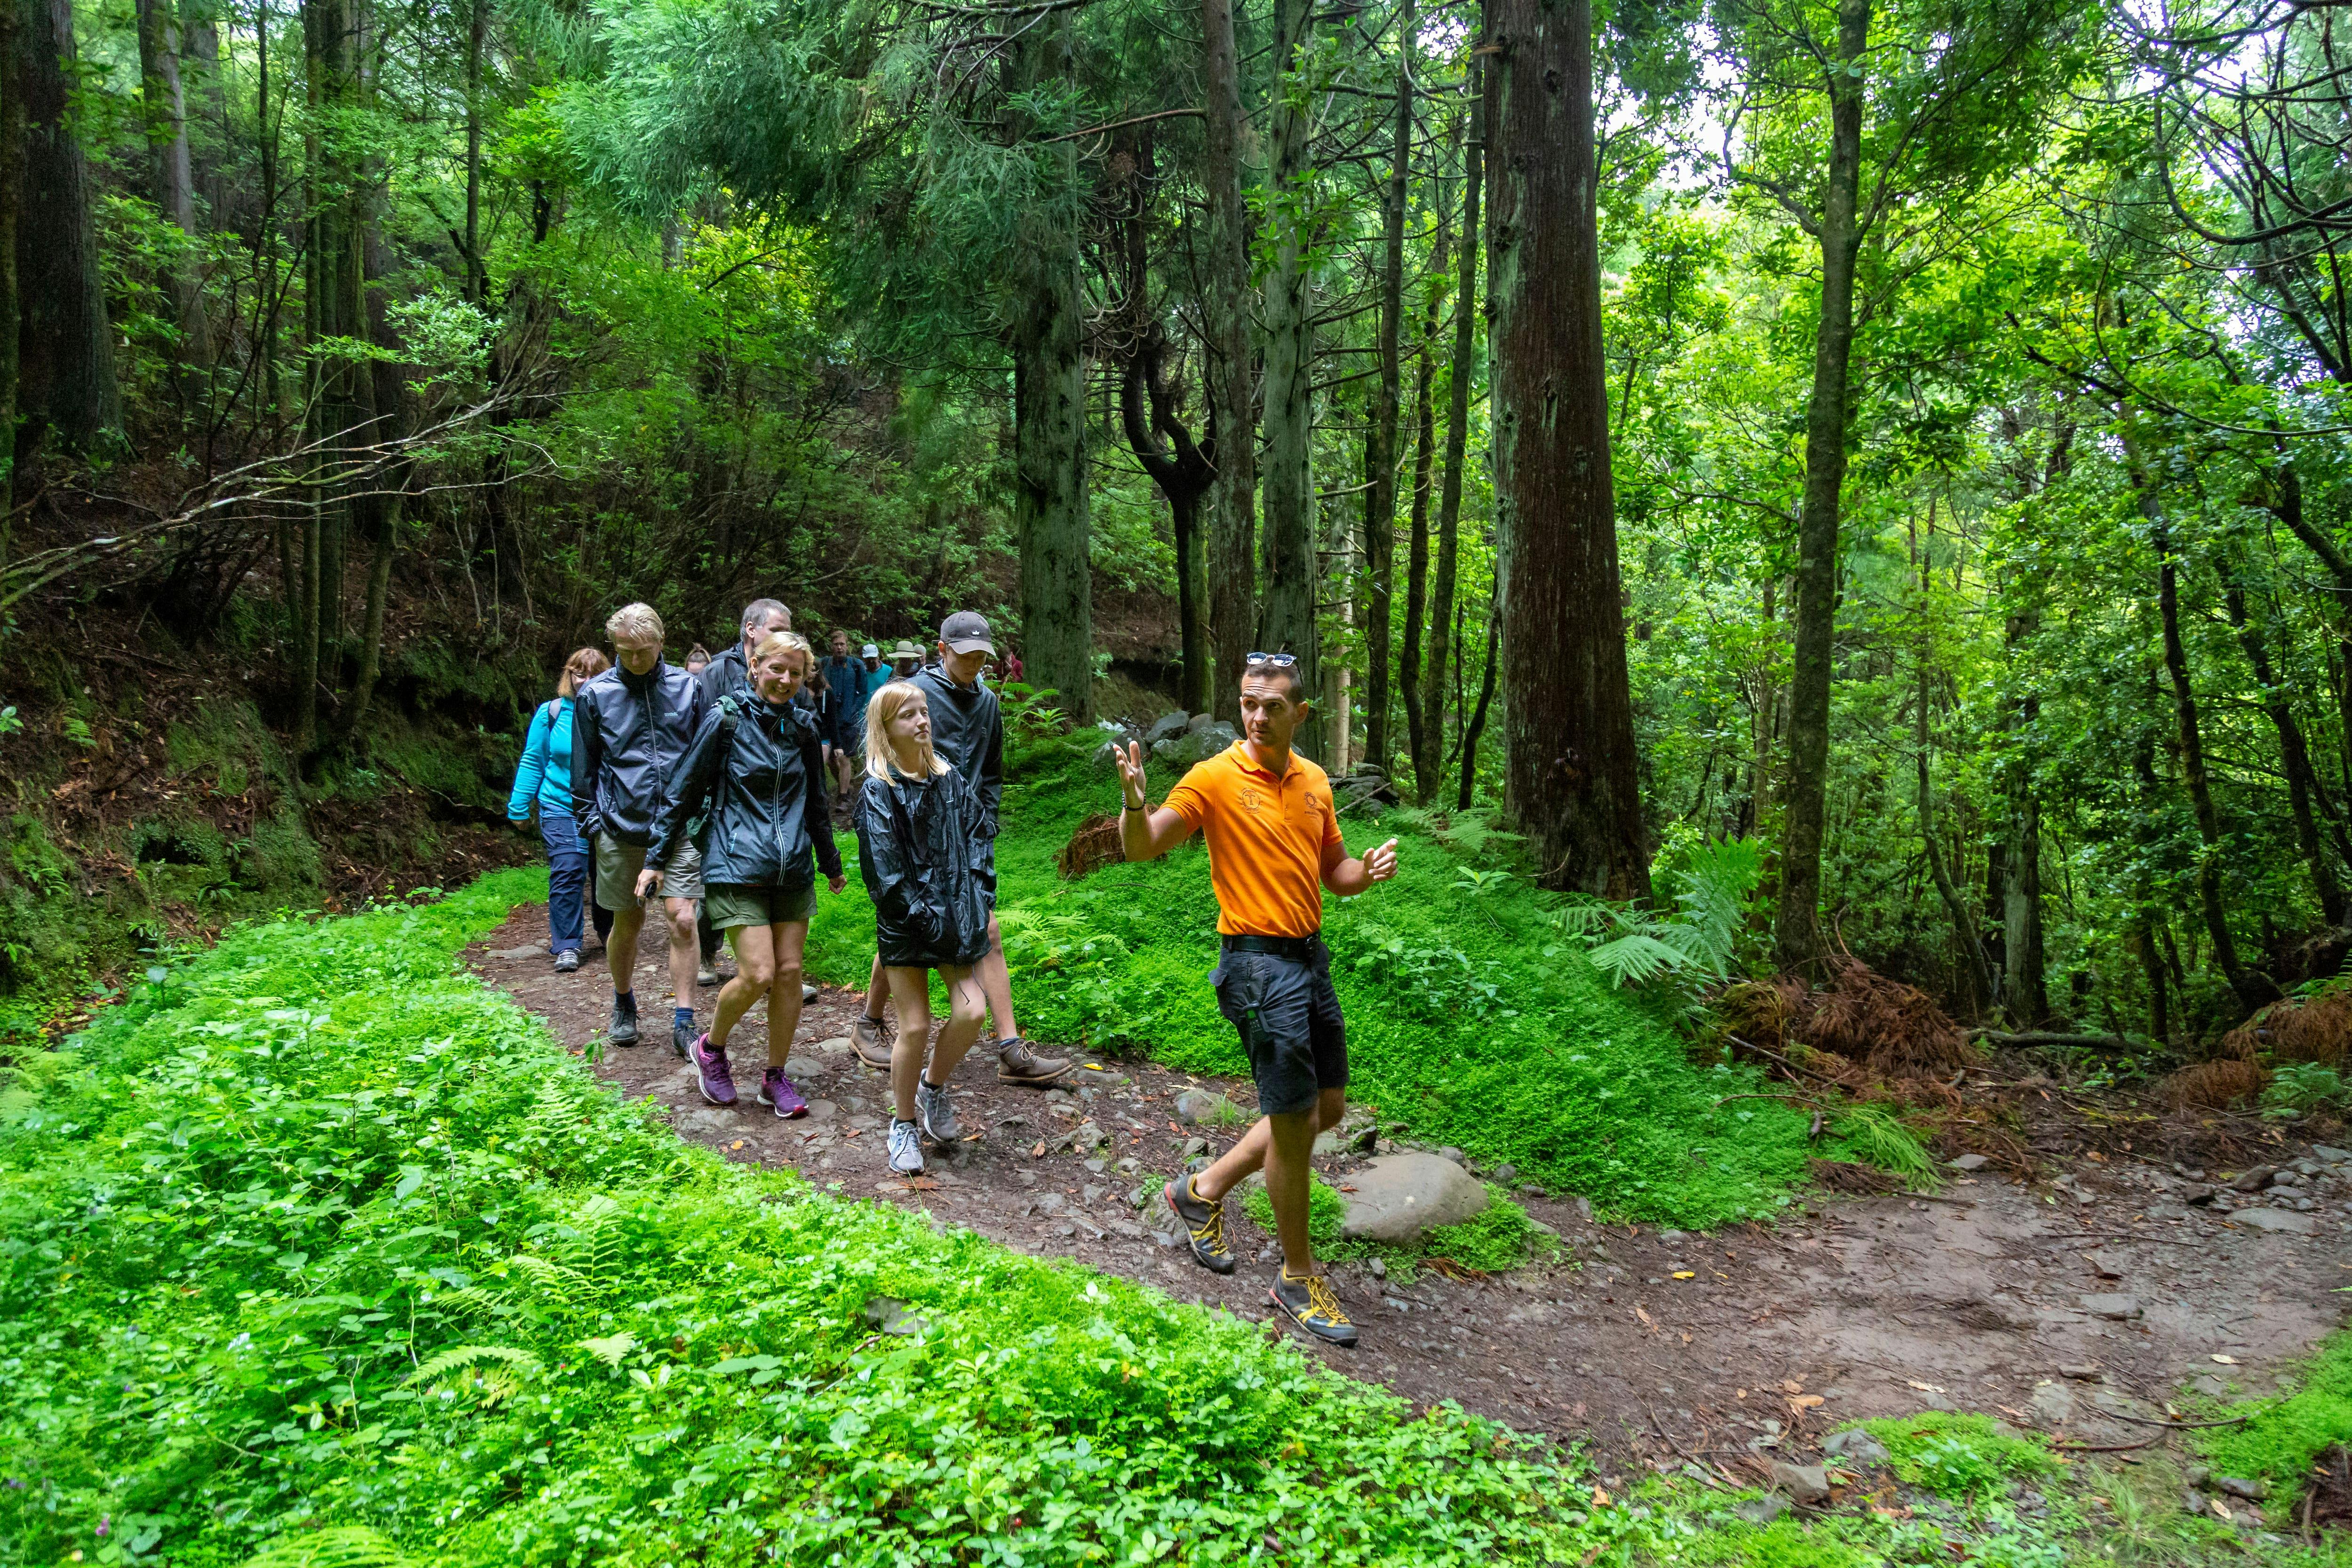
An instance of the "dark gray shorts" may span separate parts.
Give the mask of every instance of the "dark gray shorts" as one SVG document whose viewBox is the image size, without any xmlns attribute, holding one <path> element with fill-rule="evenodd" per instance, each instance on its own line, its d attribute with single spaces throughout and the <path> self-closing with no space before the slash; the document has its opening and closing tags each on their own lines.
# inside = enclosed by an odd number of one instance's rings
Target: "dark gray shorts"
<svg viewBox="0 0 2352 1568">
<path fill-rule="evenodd" d="M 1344 1021 L 1329 976 L 1329 953 L 1318 940 L 1311 962 L 1267 953 L 1225 952 L 1211 977 L 1223 1015 L 1236 1026 L 1249 1057 L 1262 1114 L 1288 1114 L 1311 1110 L 1323 1089 L 1344 1089 L 1349 1078 Z"/>
</svg>

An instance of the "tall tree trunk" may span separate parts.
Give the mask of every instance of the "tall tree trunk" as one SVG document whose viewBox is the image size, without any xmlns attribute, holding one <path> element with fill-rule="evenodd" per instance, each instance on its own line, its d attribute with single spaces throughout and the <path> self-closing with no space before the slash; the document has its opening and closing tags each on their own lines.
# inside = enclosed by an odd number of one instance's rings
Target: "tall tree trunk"
<svg viewBox="0 0 2352 1568">
<path fill-rule="evenodd" d="M 1489 605 L 1485 667 L 1475 707 L 1465 719 L 1460 745 L 1460 766 L 1457 810 L 1469 810 L 1474 798 L 1478 747 L 1496 684 L 1500 624 L 1500 598 Z"/>
<path fill-rule="evenodd" d="M 479 308 L 488 308 L 488 278 L 480 249 L 480 214 L 482 126 L 481 106 L 482 64 L 488 21 L 488 0 L 471 0 L 465 63 L 466 123 L 466 197 L 464 243 L 468 297 Z"/>
<path fill-rule="evenodd" d="M 2134 442 L 2126 436 L 2124 442 L 2127 476 L 2137 493 L 2158 556 L 2159 612 L 2165 668 L 2171 685 L 2184 780 L 2189 792 L 2202 847 L 2197 875 L 2200 909 L 2216 963 L 2247 1013 L 2279 998 L 2280 991 L 2268 976 L 2242 963 L 2227 919 L 2222 895 L 2224 842 L 2204 756 L 2200 717 L 2179 628 L 2177 557 L 2171 547 L 2168 515 L 2154 489 L 2152 479 Z"/>
<path fill-rule="evenodd" d="M 209 211 L 214 230 L 225 229 L 226 194 L 221 178 L 221 153 L 228 144 L 227 95 L 221 73 L 218 25 L 212 0 L 188 0 L 178 8 L 182 37 L 182 56 L 184 99 L 195 104 L 188 135 L 192 185 Z"/>
<path fill-rule="evenodd" d="M 12 0 L 0 0 L 0 86 L 7 89 L 0 94 L 0 570 L 13 558 L 13 475 L 19 414 L 19 345 L 21 305 L 18 285 L 17 237 L 25 189 L 25 107 L 18 69 L 18 53 L 24 31 L 22 7 Z"/>
<path fill-rule="evenodd" d="M 2040 809 L 2032 774 L 2022 758 L 2008 758 L 2006 781 L 2007 825 L 2000 848 L 2002 940 L 2002 1005 L 2013 1027 L 2027 1028 L 2037 1026 L 2050 1016 L 2041 875 Z M 2013 705 L 2003 724 L 2012 734 L 2031 728 L 2038 717 L 2039 697 L 2030 694 Z"/>
<path fill-rule="evenodd" d="M 1861 239 L 1858 203 L 1864 97 L 1863 64 L 1872 16 L 1871 0 L 1839 0 L 1838 56 L 1827 74 L 1831 115 L 1831 155 L 1819 223 L 1822 279 L 1812 382 L 1807 416 L 1806 474 L 1800 523 L 1789 736 L 1790 760 L 1783 792 L 1787 820 L 1775 931 L 1779 963 L 1785 969 L 1811 963 L 1821 952 L 1818 910 L 1826 808 L 1830 707 L 1839 578 L 1840 507 L 1846 462 L 1855 268 Z"/>
<path fill-rule="evenodd" d="M 1400 695 L 1407 726 L 1407 756 L 1413 768 L 1415 794 L 1425 798 L 1435 785 L 1424 721 L 1426 706 L 1422 671 L 1428 595 L 1430 507 L 1434 473 L 1434 359 L 1441 288 L 1433 279 L 1430 286 L 1426 316 L 1416 352 L 1414 465 L 1411 508 L 1406 600 L 1399 662 Z M 1442 216 L 1433 258 L 1433 273 L 1443 275 L 1449 240 Z"/>
<path fill-rule="evenodd" d="M 1915 737 L 1917 819 L 1930 876 L 1949 914 L 1978 997 L 1990 999 L 1996 994 L 1990 966 L 1978 934 L 1977 921 L 1945 863 L 1935 812 L 1931 786 L 1930 667 L 1924 637 L 1919 656 L 1915 701 Z M 1927 572 L 1922 560 L 1923 585 Z"/>
<path fill-rule="evenodd" d="M 1454 310 L 1454 337 L 1450 368 L 1444 470 L 1439 503 L 1437 550 L 1430 618 L 1431 634 L 1426 689 L 1429 710 L 1423 721 L 1429 766 L 1415 765 L 1423 805 L 1435 798 L 1444 748 L 1449 658 L 1456 652 L 1448 634 L 1456 622 L 1459 530 L 1467 449 L 1468 413 L 1480 335 L 1477 306 L 1480 258 L 1482 179 L 1486 132 L 1485 104 L 1479 57 L 1472 56 L 1467 70 L 1470 123 L 1465 152 L 1465 201 Z M 1454 702 L 1459 724 L 1461 703 Z"/>
<path fill-rule="evenodd" d="M 1362 531 L 1368 574 L 1365 624 L 1367 681 L 1366 759 L 1385 775 L 1392 770 L 1391 736 L 1391 637 L 1395 547 L 1395 519 L 1402 366 L 1401 353 L 1403 307 L 1404 232 L 1413 126 L 1412 65 L 1416 14 L 1413 0 L 1402 0 L 1397 15 L 1396 100 L 1390 173 L 1385 199 L 1380 308 L 1377 331 L 1378 391 L 1369 439 Z"/>
<path fill-rule="evenodd" d="M 1170 503 L 1176 559 L 1181 675 L 1180 700 L 1187 712 L 1208 711 L 1211 700 L 1207 567 L 1201 520 L 1201 500 L 1213 484 L 1213 467 L 1180 419 L 1165 369 L 1170 347 L 1161 320 L 1150 306 L 1148 226 L 1156 173 L 1153 140 L 1148 125 L 1139 133 L 1114 140 L 1114 167 L 1122 150 L 1132 161 L 1121 225 L 1123 358 L 1118 403 L 1123 430 L 1137 458 Z"/>
<path fill-rule="evenodd" d="M 1239 721 L 1238 692 L 1244 654 L 1251 650 L 1256 615 L 1255 355 L 1251 345 L 1248 279 L 1251 224 L 1242 193 L 1242 113 L 1232 0 L 1202 0 L 1202 72 L 1206 108 L 1202 174 L 1207 212 L 1201 253 L 1205 331 L 1209 448 L 1215 468 L 1207 505 L 1210 624 L 1217 664 L 1213 710 L 1227 721 Z"/>
<path fill-rule="evenodd" d="M 1093 679 L 1084 317 L 1079 235 L 1065 215 L 1041 212 L 1018 247 L 1011 340 L 1014 367 L 1015 530 L 1019 559 L 1023 636 L 1031 681 L 1057 694 L 1055 704 L 1076 726 L 1093 722 Z M 1018 92 L 1070 74 L 1071 25 L 1066 14 L 1036 26 L 1008 51 L 1008 68 Z M 1031 154 L 1059 161 L 1058 177 L 1075 186 L 1075 142 Z"/>
<path fill-rule="evenodd" d="M 71 0 L 8 0 L 20 8 L 15 92 L 24 105 L 23 190 L 17 240 L 19 342 L 17 459 L 21 469 L 46 433 L 68 450 L 84 450 L 121 426 L 122 409 L 94 222 L 93 186 L 71 114 L 71 97 L 79 71 Z"/>
<path fill-rule="evenodd" d="M 1307 274 L 1307 128 L 1310 108 L 1300 71 L 1310 13 L 1310 0 L 1275 0 L 1273 157 L 1268 205 L 1275 239 L 1273 263 L 1265 280 L 1264 316 L 1266 337 L 1265 412 L 1265 587 L 1261 647 L 1296 655 L 1301 689 L 1319 697 L 1324 693 L 1317 619 L 1316 500 L 1311 467 L 1312 314 Z M 1310 755 L 1322 752 L 1322 725 L 1302 729 Z"/>
<path fill-rule="evenodd" d="M 2308 866 L 2323 916 L 2331 928 L 2347 924 L 2347 900 L 2320 833 L 2314 807 L 2315 775 L 2305 738 L 2292 706 L 2290 690 L 2276 679 L 2262 629 L 2249 618 L 2243 583 L 2233 568 L 2225 575 L 2225 603 L 2228 616 L 2263 693 L 2263 702 L 2277 733 L 2298 846 Z"/>
<path fill-rule="evenodd" d="M 1533 843 L 1546 884 L 1623 900 L 1649 896 L 1648 852 L 1639 790 L 1623 626 L 1609 440 L 1597 225 L 1591 12 L 1588 1 L 1493 0 L 1486 16 L 1498 55 L 1489 79 L 1489 119 L 1497 150 L 1489 265 L 1493 447 L 1507 811 Z"/>
<path fill-rule="evenodd" d="M 136 29 L 142 67 L 142 103 L 150 155 L 151 193 L 160 211 L 192 246 L 198 237 L 184 100 L 180 73 L 180 37 L 174 0 L 135 0 Z M 201 366 L 210 363 L 210 341 L 200 274 L 188 252 L 166 263 L 162 282 L 173 303 L 179 339 L 176 356 L 182 363 Z"/>
</svg>

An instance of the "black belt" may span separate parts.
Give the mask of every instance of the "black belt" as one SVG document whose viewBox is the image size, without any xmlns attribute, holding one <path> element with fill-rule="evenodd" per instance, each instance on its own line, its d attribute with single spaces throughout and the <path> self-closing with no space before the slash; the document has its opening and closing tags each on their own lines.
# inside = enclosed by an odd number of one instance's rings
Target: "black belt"
<svg viewBox="0 0 2352 1568">
<path fill-rule="evenodd" d="M 1226 934 L 1221 938 L 1223 952 L 1271 954 L 1302 962 L 1312 962 L 1320 945 L 1319 934 L 1307 937 L 1281 937 L 1250 934 Z"/>
</svg>

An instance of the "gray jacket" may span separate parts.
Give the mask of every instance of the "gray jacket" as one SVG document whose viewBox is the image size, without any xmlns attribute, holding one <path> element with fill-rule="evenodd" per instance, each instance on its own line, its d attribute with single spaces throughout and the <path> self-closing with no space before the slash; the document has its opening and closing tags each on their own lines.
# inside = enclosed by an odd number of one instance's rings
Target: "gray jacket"
<svg viewBox="0 0 2352 1568">
<path fill-rule="evenodd" d="M 958 686 L 940 668 L 925 668 L 910 679 L 926 695 L 931 721 L 933 748 L 964 777 L 978 813 L 977 832 L 982 840 L 992 841 L 998 835 L 1003 776 L 1003 729 L 998 695 L 981 681 L 969 688 Z"/>
<path fill-rule="evenodd" d="M 618 664 L 582 685 L 574 694 L 572 781 L 575 821 L 583 835 L 611 835 L 618 843 L 643 847 L 651 841 L 671 769 L 682 759 L 709 707 L 701 687 L 681 668 L 658 659 L 647 675 L 635 678 Z"/>
</svg>

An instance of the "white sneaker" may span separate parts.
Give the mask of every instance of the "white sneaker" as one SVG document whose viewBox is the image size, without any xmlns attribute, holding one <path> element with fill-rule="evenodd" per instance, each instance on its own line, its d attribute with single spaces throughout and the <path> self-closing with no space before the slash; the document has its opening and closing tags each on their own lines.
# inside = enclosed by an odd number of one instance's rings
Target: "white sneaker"
<svg viewBox="0 0 2352 1568">
<path fill-rule="evenodd" d="M 919 1079 L 915 1098 L 917 1118 L 923 1132 L 938 1143 L 951 1143 L 962 1135 L 947 1089 L 943 1086 L 936 1088 Z"/>
<path fill-rule="evenodd" d="M 904 1175 L 919 1174 L 924 1170 L 924 1160 L 920 1147 L 917 1122 L 894 1119 L 889 1128 L 887 1141 L 889 1167 L 893 1173 Z"/>
</svg>

